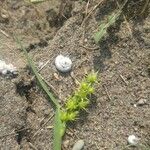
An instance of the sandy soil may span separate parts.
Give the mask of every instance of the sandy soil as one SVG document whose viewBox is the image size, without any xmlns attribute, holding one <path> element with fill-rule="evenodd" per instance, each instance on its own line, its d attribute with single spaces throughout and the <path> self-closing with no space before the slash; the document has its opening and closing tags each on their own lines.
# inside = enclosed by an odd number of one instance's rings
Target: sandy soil
<svg viewBox="0 0 150 150">
<path fill-rule="evenodd" d="M 108 29 L 108 33 L 98 45 L 94 43 L 93 36 L 101 22 L 110 14 L 118 8 L 116 0 L 104 1 L 91 13 L 91 15 L 83 25 L 83 21 L 87 14 L 94 6 L 98 4 L 99 0 L 91 0 L 87 8 L 87 1 L 51 0 L 40 3 L 34 4 L 21 0 L 2 0 L 0 3 L 0 59 L 13 64 L 18 68 L 18 76 L 14 78 L 0 76 L 0 144 L 1 150 L 52 150 L 52 142 L 53 130 L 49 127 L 53 126 L 53 118 L 54 112 L 52 107 L 47 98 L 37 85 L 29 68 L 22 52 L 13 37 L 14 34 L 19 37 L 38 68 L 39 64 L 49 62 L 40 72 L 43 77 L 47 82 L 61 104 L 63 104 L 68 96 L 72 93 L 77 86 L 75 79 L 80 80 L 88 73 L 92 70 L 99 71 L 98 76 L 99 81 L 96 87 L 95 95 L 90 98 L 92 102 L 87 112 L 82 114 L 79 120 L 71 124 L 63 140 L 62 149 L 66 150 L 70 150 L 75 142 L 79 139 L 83 139 L 85 142 L 84 150 L 133 150 L 146 150 L 150 149 L 150 16 L 146 4 L 146 0 L 137 1 L 133 0 L 127 3 L 122 14 L 113 26 Z M 59 53 L 70 57 L 73 62 L 73 67 L 70 74 L 60 74 L 56 69 L 54 65 L 54 59 Z M 127 139 L 132 133 L 140 138 L 140 145 L 136 147 L 128 147 L 127 143 Z M 147 100 L 145 104 L 137 105 L 143 99 Z"/>
</svg>

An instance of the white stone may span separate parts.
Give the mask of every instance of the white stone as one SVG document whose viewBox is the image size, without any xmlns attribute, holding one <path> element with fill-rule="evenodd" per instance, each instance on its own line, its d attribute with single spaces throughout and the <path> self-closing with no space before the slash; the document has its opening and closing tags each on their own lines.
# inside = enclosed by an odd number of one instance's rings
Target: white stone
<svg viewBox="0 0 150 150">
<path fill-rule="evenodd" d="M 0 60 L 0 74 L 5 75 L 8 73 L 16 74 L 17 68 L 16 70 L 16 66 L 15 68 L 12 64 L 6 64 L 5 61 Z"/>
<path fill-rule="evenodd" d="M 82 150 L 84 146 L 84 141 L 82 140 L 78 140 L 74 145 L 72 149 L 73 150 Z"/>
<path fill-rule="evenodd" d="M 66 57 L 62 55 L 58 55 L 55 60 L 55 65 L 58 71 L 62 72 L 66 73 L 64 72 L 69 72 L 71 70 L 72 66 L 72 62 L 70 58 L 68 57 Z"/>
<path fill-rule="evenodd" d="M 146 104 L 147 102 L 147 100 L 145 99 L 140 99 L 137 103 L 138 106 L 142 106 Z"/>
<path fill-rule="evenodd" d="M 138 144 L 139 140 L 139 138 L 134 135 L 130 135 L 127 140 L 130 145 L 132 146 L 136 146 Z"/>
<path fill-rule="evenodd" d="M 40 61 L 38 64 L 38 68 L 41 68 L 44 64 L 45 63 Z"/>
</svg>

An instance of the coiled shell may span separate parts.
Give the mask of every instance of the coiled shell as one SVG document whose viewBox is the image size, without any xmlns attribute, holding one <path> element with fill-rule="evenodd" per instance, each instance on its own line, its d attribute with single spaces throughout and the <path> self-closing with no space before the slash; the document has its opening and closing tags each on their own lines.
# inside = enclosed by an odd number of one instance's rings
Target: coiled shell
<svg viewBox="0 0 150 150">
<path fill-rule="evenodd" d="M 70 71 L 72 67 L 72 62 L 70 58 L 68 57 L 66 57 L 62 55 L 58 55 L 55 59 L 55 65 L 58 71 L 65 73 Z"/>
</svg>

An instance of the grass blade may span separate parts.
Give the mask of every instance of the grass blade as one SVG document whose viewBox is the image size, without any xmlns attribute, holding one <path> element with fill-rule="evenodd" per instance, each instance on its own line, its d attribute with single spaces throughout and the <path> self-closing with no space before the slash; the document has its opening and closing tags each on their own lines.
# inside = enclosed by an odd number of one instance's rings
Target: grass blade
<svg viewBox="0 0 150 150">
<path fill-rule="evenodd" d="M 104 23 L 99 26 L 99 31 L 96 32 L 93 37 L 95 41 L 96 44 L 98 44 L 98 43 L 102 38 L 103 37 L 107 34 L 107 28 L 114 24 L 122 12 L 122 10 L 126 4 L 127 4 L 128 0 L 126 0 L 122 6 L 121 6 L 117 12 L 112 14 L 109 16 L 108 17 L 107 21 L 108 19 L 108 21 Z"/>
<path fill-rule="evenodd" d="M 35 76 L 42 87 L 43 89 L 49 97 L 54 104 L 55 104 L 56 110 L 55 117 L 54 132 L 54 140 L 53 144 L 54 150 L 61 150 L 62 137 L 65 131 L 66 127 L 64 123 L 62 123 L 60 116 L 60 106 L 55 98 L 51 92 L 49 92 L 49 90 L 46 84 L 42 79 L 40 75 L 39 75 L 35 66 L 32 60 L 29 56 L 26 50 L 23 46 L 20 41 L 16 36 L 15 38 L 17 42 L 20 46 L 23 51 L 30 66 Z"/>
<path fill-rule="evenodd" d="M 107 28 L 114 24 L 117 19 L 121 13 L 120 9 L 118 12 L 114 14 L 114 13 L 109 16 L 108 17 L 107 21 L 108 20 L 107 22 L 100 25 L 99 27 L 99 31 L 94 34 L 94 39 L 97 44 L 102 38 L 103 37 L 107 34 Z"/>
<path fill-rule="evenodd" d="M 32 60 L 28 54 L 26 50 L 21 43 L 19 39 L 15 36 L 15 38 L 17 42 L 23 51 L 28 62 L 36 78 L 42 87 L 43 89 L 46 93 L 57 109 L 58 106 L 59 108 L 59 103 L 58 102 L 53 95 L 49 90 L 46 84 L 42 79 L 37 71 L 37 70 Z"/>
<path fill-rule="evenodd" d="M 104 35 L 106 35 L 107 31 L 106 33 L 106 25 L 104 23 L 100 25 L 99 28 L 100 30 L 99 31 L 95 33 L 94 38 L 95 42 L 97 43 L 101 40 Z"/>
<path fill-rule="evenodd" d="M 53 121 L 55 121 L 54 128 L 54 137 L 53 146 L 53 150 L 61 150 L 62 137 L 64 133 L 65 129 L 65 124 L 62 123 L 60 116 L 60 110 L 59 106 L 56 110 L 55 116 L 55 120 Z"/>
</svg>

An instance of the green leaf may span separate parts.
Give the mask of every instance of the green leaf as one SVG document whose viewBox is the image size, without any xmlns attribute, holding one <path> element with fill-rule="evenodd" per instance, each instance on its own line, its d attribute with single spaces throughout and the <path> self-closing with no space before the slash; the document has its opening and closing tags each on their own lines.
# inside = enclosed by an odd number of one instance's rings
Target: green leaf
<svg viewBox="0 0 150 150">
<path fill-rule="evenodd" d="M 30 0 L 31 3 L 37 3 L 44 2 L 46 0 Z"/>
<path fill-rule="evenodd" d="M 64 134 L 66 127 L 66 126 L 61 120 L 61 113 L 60 115 L 61 112 L 59 106 L 56 110 L 55 117 L 54 123 L 55 121 L 54 128 L 54 137 L 53 146 L 53 150 L 61 150 L 62 137 Z"/>
<path fill-rule="evenodd" d="M 23 51 L 26 58 L 28 62 L 28 63 L 32 70 L 34 74 L 41 86 L 48 96 L 55 106 L 56 108 L 59 107 L 59 103 L 58 102 L 53 95 L 49 90 L 46 84 L 42 79 L 39 74 L 32 60 L 28 54 L 26 50 L 21 43 L 19 39 L 15 36 L 15 38 L 17 42 Z"/>
</svg>

